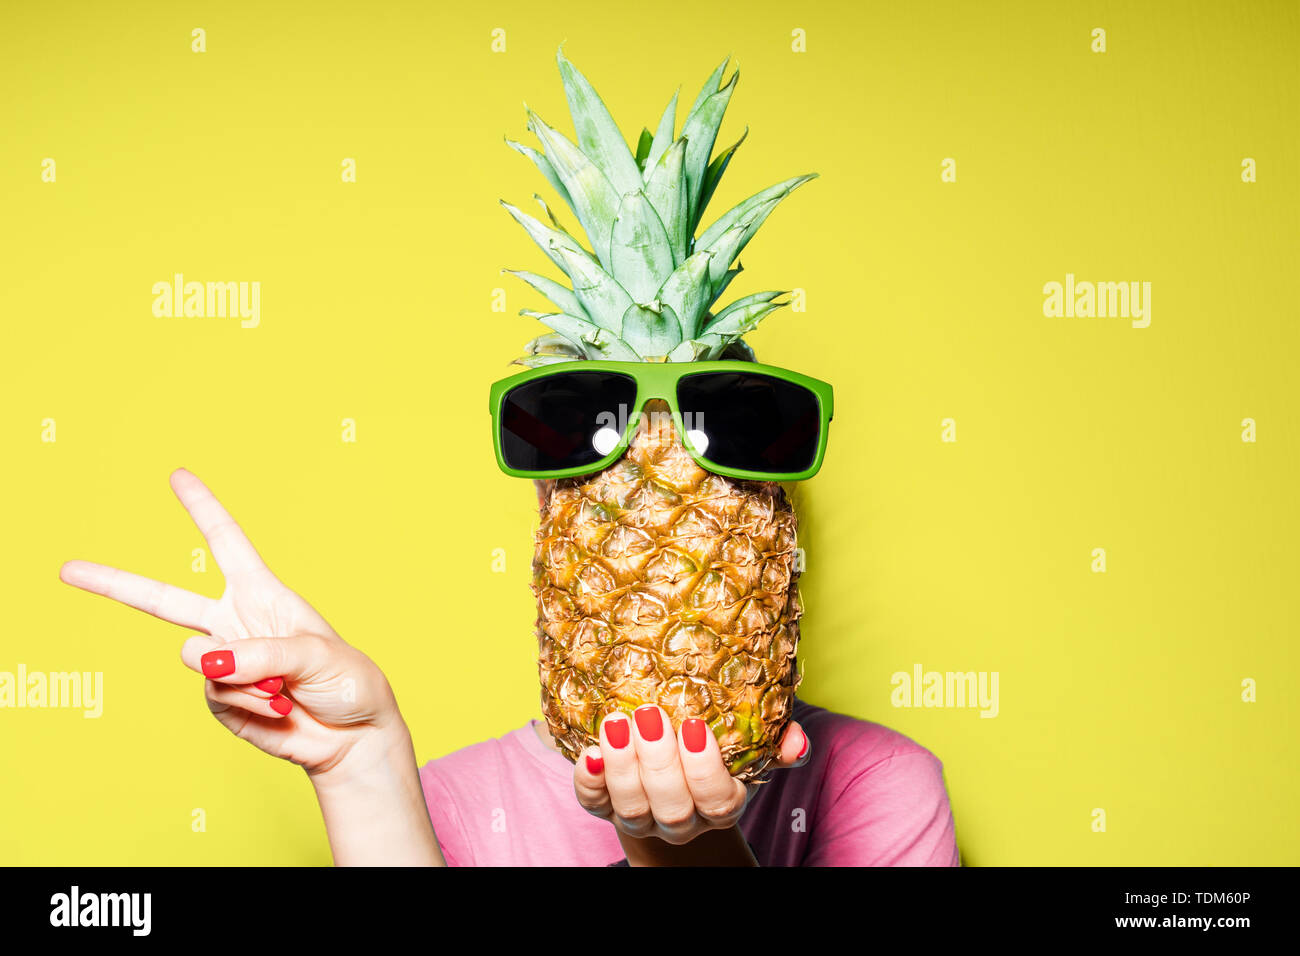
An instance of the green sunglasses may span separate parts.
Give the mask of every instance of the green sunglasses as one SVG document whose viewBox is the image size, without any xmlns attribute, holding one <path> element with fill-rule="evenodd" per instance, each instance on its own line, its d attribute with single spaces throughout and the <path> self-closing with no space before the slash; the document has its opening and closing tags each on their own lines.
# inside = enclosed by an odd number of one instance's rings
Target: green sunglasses
<svg viewBox="0 0 1300 956">
<path fill-rule="evenodd" d="M 787 481 L 807 479 L 820 470 L 833 411 L 833 391 L 829 383 L 773 366 L 733 360 L 671 363 L 595 361 L 560 362 L 523 372 L 492 384 L 490 395 L 494 448 L 499 468 L 511 476 L 539 479 L 578 476 L 601 471 L 620 459 L 635 436 L 646 402 L 657 399 L 667 402 L 679 440 L 695 462 L 708 471 L 739 479 Z"/>
</svg>

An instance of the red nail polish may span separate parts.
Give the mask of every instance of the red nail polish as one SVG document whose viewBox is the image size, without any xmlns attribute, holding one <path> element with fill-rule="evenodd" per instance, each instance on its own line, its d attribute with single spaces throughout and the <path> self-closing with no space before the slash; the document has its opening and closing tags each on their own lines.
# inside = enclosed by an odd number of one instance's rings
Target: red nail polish
<svg viewBox="0 0 1300 956">
<path fill-rule="evenodd" d="M 203 655 L 200 660 L 202 672 L 206 677 L 215 679 L 227 676 L 233 673 L 236 668 L 233 650 L 223 649 L 209 652 Z"/>
<path fill-rule="evenodd" d="M 630 725 L 626 718 L 605 721 L 605 732 L 610 745 L 616 749 L 621 749 L 627 746 L 630 740 Z"/>
<path fill-rule="evenodd" d="M 688 751 L 692 753 L 700 753 L 705 750 L 707 741 L 706 735 L 707 731 L 707 726 L 703 720 L 696 718 L 690 718 L 683 723 L 682 728 L 683 740 Z"/>
<path fill-rule="evenodd" d="M 640 736 L 647 741 L 657 741 L 662 737 L 663 727 L 661 714 L 657 707 L 649 705 L 637 709 L 634 714 Z"/>
<path fill-rule="evenodd" d="M 281 696 L 275 696 L 269 702 L 271 708 L 282 716 L 286 715 L 292 710 L 293 704 L 288 698 Z"/>
<path fill-rule="evenodd" d="M 278 694 L 284 683 L 282 677 L 272 677 L 257 682 L 253 685 L 258 689 L 262 691 L 273 695 Z"/>
<path fill-rule="evenodd" d="M 803 744 L 799 752 L 796 757 L 796 760 L 802 759 L 807 753 L 809 746 L 809 739 L 806 734 L 803 734 Z"/>
<path fill-rule="evenodd" d="M 587 770 L 593 775 L 597 775 L 603 772 L 603 758 L 586 755 Z"/>
</svg>

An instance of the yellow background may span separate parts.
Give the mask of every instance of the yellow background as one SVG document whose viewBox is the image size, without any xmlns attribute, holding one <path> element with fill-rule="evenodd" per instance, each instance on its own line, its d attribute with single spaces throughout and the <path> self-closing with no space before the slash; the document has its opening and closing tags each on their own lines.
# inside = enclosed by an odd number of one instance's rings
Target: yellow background
<svg viewBox="0 0 1300 956">
<path fill-rule="evenodd" d="M 542 300 L 499 268 L 555 272 L 496 202 L 552 192 L 502 135 L 529 142 L 521 101 L 570 133 L 554 52 L 562 40 L 632 140 L 683 83 L 680 121 L 707 73 L 729 52 L 743 70 L 718 145 L 750 128 L 705 221 L 762 187 L 807 170 L 822 176 L 787 199 L 746 252 L 734 292 L 805 288 L 808 311 L 777 313 L 751 338 L 760 358 L 832 381 L 838 406 L 824 471 L 803 488 L 806 700 L 899 728 L 942 758 L 967 864 L 1297 864 L 1296 716 L 1297 216 L 1298 15 L 1295 3 L 750 4 L 726 8 L 670 1 L 642 9 L 597 3 L 7 3 L 0 11 L 0 313 L 6 330 L 0 384 L 2 669 L 104 671 L 106 712 L 0 710 L 0 864 L 328 863 L 327 840 L 305 775 L 233 739 L 206 713 L 199 679 L 177 657 L 186 632 L 59 583 L 63 559 L 90 558 L 217 596 L 221 575 L 189 568 L 200 538 L 166 485 L 181 464 L 211 484 L 277 573 L 388 672 L 424 760 L 512 729 L 538 713 L 528 566 L 535 515 L 531 487 L 497 472 L 489 441 L 486 389 L 539 327 L 514 313 Z M 151 286 L 178 271 L 195 280 L 262 282 L 262 323 L 153 317 Z M 892 708 L 890 674 L 919 662 L 928 670 L 1000 672 L 1000 713 Z M 1152 320 L 1044 318 L 1042 286 L 1070 272 L 1081 279 L 1152 282 Z M 1241 182 L 1242 158 L 1258 160 L 1258 183 Z M 358 183 L 341 183 L 343 158 L 357 158 Z M 1090 52 L 1092 28 L 1107 29 L 1107 53 Z M 357 419 L 358 442 L 341 442 L 342 418 Z M 1242 679 L 1258 681 L 1258 703 L 1241 702 Z M 957 160 L 957 183 L 939 181 L 944 157 Z M 1258 421 L 1258 443 L 1241 442 L 1244 417 Z M 57 183 L 40 182 L 43 158 L 57 160 Z M 207 53 L 191 52 L 192 28 L 207 30 Z M 506 30 L 507 53 L 490 52 L 492 29 Z M 41 442 L 42 419 L 57 420 L 57 443 Z M 940 421 L 952 417 L 958 442 L 940 442 Z M 791 52 L 792 29 L 806 30 L 807 53 Z M 491 311 L 493 289 L 506 288 L 508 312 Z M 207 832 L 191 832 L 192 809 L 206 809 Z M 1107 549 L 1107 573 L 1090 571 L 1096 547 Z M 506 549 L 507 573 L 490 570 L 495 548 Z M 1106 810 L 1107 832 L 1092 832 L 1092 809 Z"/>
</svg>

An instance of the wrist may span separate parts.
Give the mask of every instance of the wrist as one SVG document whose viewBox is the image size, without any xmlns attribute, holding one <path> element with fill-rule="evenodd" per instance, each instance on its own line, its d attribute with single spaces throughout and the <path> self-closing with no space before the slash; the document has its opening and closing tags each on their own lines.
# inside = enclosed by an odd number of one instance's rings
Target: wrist
<svg viewBox="0 0 1300 956">
<path fill-rule="evenodd" d="M 375 727 L 367 728 L 335 759 L 316 769 L 307 770 L 308 777 L 318 792 L 354 789 L 371 784 L 380 784 L 397 773 L 414 767 L 414 755 L 413 742 L 407 726 L 399 718 L 394 724 L 381 728 Z"/>
<path fill-rule="evenodd" d="M 629 866 L 759 866 L 756 858 L 737 825 L 726 829 L 706 830 L 689 842 L 681 845 L 671 844 L 654 837 L 636 838 L 617 830 L 618 838 L 623 849 Z"/>
</svg>

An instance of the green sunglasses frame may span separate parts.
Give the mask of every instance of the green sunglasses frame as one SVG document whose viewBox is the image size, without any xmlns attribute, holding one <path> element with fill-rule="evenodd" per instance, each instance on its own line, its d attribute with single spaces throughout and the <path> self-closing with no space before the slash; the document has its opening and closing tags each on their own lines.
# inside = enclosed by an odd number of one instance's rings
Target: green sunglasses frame
<svg viewBox="0 0 1300 956">
<path fill-rule="evenodd" d="M 493 445 L 498 465 L 503 472 L 514 477 L 538 479 L 574 477 L 600 472 L 621 458 L 635 435 L 647 402 L 658 398 L 668 405 L 679 437 L 685 449 L 694 461 L 707 471 L 733 478 L 769 481 L 792 481 L 810 478 L 820 469 L 828 442 L 829 423 L 833 416 L 833 390 L 830 384 L 802 374 L 777 367 L 739 360 L 688 362 L 627 362 L 592 360 L 578 360 L 551 364 L 522 372 L 494 383 L 491 387 L 489 409 L 492 416 Z M 695 450 L 687 435 L 677 403 L 676 386 L 679 380 L 695 374 L 720 371 L 747 372 L 769 376 L 807 388 L 817 399 L 820 417 L 818 443 L 813 463 L 808 469 L 797 472 L 758 472 L 720 466 Z M 636 382 L 636 392 L 627 427 L 617 446 L 605 457 L 589 465 L 550 471 L 515 470 L 505 462 L 501 446 L 500 418 L 506 395 L 516 386 L 541 378 L 574 371 L 604 371 L 628 375 Z"/>
</svg>

